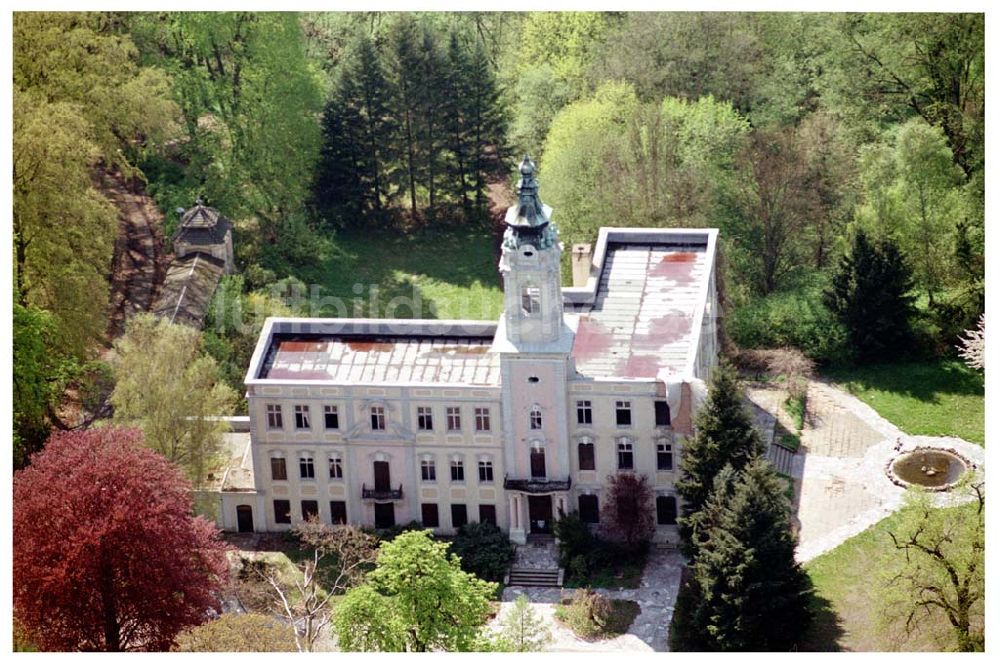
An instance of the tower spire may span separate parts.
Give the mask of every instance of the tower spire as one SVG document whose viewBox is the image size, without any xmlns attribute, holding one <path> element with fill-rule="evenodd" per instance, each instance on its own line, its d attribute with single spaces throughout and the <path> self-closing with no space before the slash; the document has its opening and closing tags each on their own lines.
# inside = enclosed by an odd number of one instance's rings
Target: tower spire
<svg viewBox="0 0 1000 666">
<path fill-rule="evenodd" d="M 504 246 L 510 249 L 515 249 L 527 244 L 533 245 L 538 249 L 545 249 L 552 246 L 557 240 L 556 230 L 550 223 L 551 208 L 543 203 L 538 195 L 538 184 L 535 178 L 536 167 L 529 155 L 525 154 L 519 166 L 520 178 L 517 185 L 518 202 L 509 208 L 505 217 L 507 228 L 504 235 Z"/>
</svg>

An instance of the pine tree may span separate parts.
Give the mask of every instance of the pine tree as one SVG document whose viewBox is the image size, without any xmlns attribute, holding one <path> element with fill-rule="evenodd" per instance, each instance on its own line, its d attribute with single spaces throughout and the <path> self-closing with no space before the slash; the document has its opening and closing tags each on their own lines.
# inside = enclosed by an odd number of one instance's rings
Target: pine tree
<svg viewBox="0 0 1000 666">
<path fill-rule="evenodd" d="M 712 490 L 716 475 L 728 464 L 738 471 L 754 458 L 763 453 L 763 443 L 744 404 L 735 369 L 727 363 L 722 363 L 714 371 L 709 385 L 708 396 L 695 419 L 695 435 L 685 445 L 680 467 L 681 475 L 676 486 L 684 502 L 683 513 L 679 526 L 683 550 L 690 557 L 694 557 L 697 544 L 692 541 L 692 524 L 694 517 L 702 508 Z"/>
<path fill-rule="evenodd" d="M 400 119 L 399 148 L 396 153 L 401 156 L 402 163 L 399 168 L 394 170 L 393 179 L 409 194 L 411 215 L 415 220 L 418 209 L 416 187 L 419 176 L 418 160 L 425 156 L 418 156 L 417 139 L 417 125 L 422 121 L 421 117 L 424 111 L 422 107 L 420 73 L 421 55 L 418 51 L 416 22 L 411 14 L 404 14 L 394 23 L 390 36 L 392 57 L 389 68 L 394 94 L 392 102 L 396 116 Z"/>
<path fill-rule="evenodd" d="M 322 121 L 323 143 L 315 174 L 312 195 L 312 204 L 329 224 L 341 227 L 362 214 L 365 191 L 361 178 L 361 153 L 364 147 L 359 144 L 360 137 L 356 131 L 351 131 L 361 126 L 361 119 L 347 101 L 342 79 L 335 84 L 334 91 L 324 110 Z"/>
<path fill-rule="evenodd" d="M 701 644 L 689 647 L 725 651 L 772 651 L 792 649 L 811 620 L 809 602 L 812 589 L 809 578 L 794 559 L 795 540 L 790 531 L 789 506 L 780 481 L 768 462 L 759 456 L 738 473 L 728 464 L 716 478 L 713 490 L 695 524 L 696 539 L 704 545 L 699 548 L 693 565 L 696 599 L 686 608 L 693 616 L 682 624 L 701 635 L 687 638 Z"/>
<path fill-rule="evenodd" d="M 448 158 L 445 167 L 448 176 L 446 188 L 451 196 L 462 202 L 463 209 L 468 217 L 471 204 L 469 197 L 472 187 L 469 171 L 472 163 L 470 138 L 465 106 L 469 93 L 469 58 L 466 49 L 462 46 L 457 32 L 452 31 L 449 35 L 445 69 L 442 79 L 443 91 L 441 109 L 444 135 L 443 142 L 447 149 Z"/>
<path fill-rule="evenodd" d="M 424 174 L 425 184 L 428 194 L 428 208 L 433 213 L 438 205 L 437 196 L 438 183 L 436 179 L 440 172 L 442 129 L 443 121 L 440 95 L 443 84 L 444 63 L 435 32 L 425 23 L 422 30 L 419 58 L 419 68 L 420 84 L 418 93 L 423 117 L 419 132 L 420 150 L 424 163 Z"/>
<path fill-rule="evenodd" d="M 484 205 L 486 182 L 489 175 L 496 172 L 501 166 L 506 149 L 505 142 L 507 123 L 500 97 L 500 91 L 487 53 L 481 42 L 477 40 L 471 53 L 468 66 L 468 92 L 465 107 L 466 126 L 469 132 L 472 154 L 471 173 L 476 205 L 481 211 Z"/>
<path fill-rule="evenodd" d="M 855 236 L 851 252 L 842 258 L 831 289 L 824 293 L 824 303 L 847 328 L 852 346 L 859 358 L 867 360 L 896 357 L 912 348 L 914 338 L 910 322 L 915 313 L 912 275 L 898 246 L 891 240 L 870 241 L 864 231 L 858 231 Z"/>
</svg>

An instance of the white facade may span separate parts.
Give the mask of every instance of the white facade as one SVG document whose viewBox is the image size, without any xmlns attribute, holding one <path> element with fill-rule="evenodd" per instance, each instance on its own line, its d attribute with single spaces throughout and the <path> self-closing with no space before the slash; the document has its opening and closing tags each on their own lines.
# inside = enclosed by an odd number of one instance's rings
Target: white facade
<svg viewBox="0 0 1000 666">
<path fill-rule="evenodd" d="M 588 520 L 599 519 L 607 476 L 623 471 L 646 475 L 657 496 L 657 540 L 676 539 L 674 485 L 685 438 L 691 434 L 692 414 L 716 356 L 715 229 L 601 229 L 586 284 L 564 289 L 559 282 L 560 246 L 549 208 L 539 201 L 531 162 L 521 164 L 520 201 L 509 211 L 500 265 L 505 291 L 505 311 L 499 322 L 459 321 L 271 318 L 265 323 L 246 378 L 250 416 L 253 488 L 224 489 L 220 522 L 225 529 L 282 530 L 316 510 L 322 520 L 374 525 L 421 523 L 450 534 L 463 522 L 494 521 L 520 543 L 532 532 L 547 532 L 560 512 L 578 511 Z"/>
</svg>

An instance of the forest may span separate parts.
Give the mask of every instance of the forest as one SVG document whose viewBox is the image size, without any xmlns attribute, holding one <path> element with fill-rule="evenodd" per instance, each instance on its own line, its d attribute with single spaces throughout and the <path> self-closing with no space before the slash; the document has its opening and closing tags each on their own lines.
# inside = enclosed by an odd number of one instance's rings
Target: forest
<svg viewBox="0 0 1000 666">
<path fill-rule="evenodd" d="M 103 353 L 114 343 L 107 312 L 118 216 L 97 174 L 113 172 L 153 200 L 164 217 L 162 236 L 169 239 L 183 209 L 200 197 L 233 221 L 238 274 L 224 278 L 194 351 L 203 385 L 228 385 L 226 404 L 239 411 L 243 375 L 263 318 L 273 314 L 314 314 L 301 295 L 347 296 L 356 281 L 378 284 L 387 296 L 418 291 L 429 308 L 413 315 L 494 317 L 499 313 L 498 244 L 503 209 L 510 203 L 516 162 L 526 152 L 538 162 L 542 197 L 552 208 L 564 244 L 593 240 L 600 225 L 719 227 L 722 249 L 723 328 L 730 350 L 794 346 L 825 367 L 892 358 L 951 359 L 963 330 L 974 329 L 984 309 L 984 19 L 972 14 L 620 13 L 109 13 L 15 13 L 13 25 L 14 436 L 16 465 L 65 424 L 65 402 L 101 415 L 123 373 Z M 856 307 L 855 297 L 874 276 L 893 286 L 892 307 Z M 361 304 L 358 314 L 382 314 L 377 306 Z"/>
</svg>

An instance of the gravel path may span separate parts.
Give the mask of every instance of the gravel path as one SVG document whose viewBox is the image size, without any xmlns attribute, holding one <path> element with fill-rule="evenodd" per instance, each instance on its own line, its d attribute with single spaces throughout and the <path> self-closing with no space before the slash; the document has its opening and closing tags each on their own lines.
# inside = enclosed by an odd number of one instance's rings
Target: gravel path
<svg viewBox="0 0 1000 666">
<path fill-rule="evenodd" d="M 611 639 L 592 641 L 586 641 L 577 637 L 568 629 L 556 622 L 553 616 L 556 606 L 562 597 L 570 598 L 574 591 L 570 589 L 509 587 L 504 590 L 500 613 L 491 625 L 496 628 L 516 597 L 522 594 L 527 595 L 538 615 L 548 623 L 553 640 L 546 651 L 589 652 L 627 651 L 647 652 L 654 651 L 668 651 L 667 636 L 679 587 L 683 557 L 675 550 L 659 550 L 654 548 L 650 554 L 638 589 L 611 590 L 601 589 L 594 590 L 611 598 L 632 600 L 639 603 L 641 611 L 627 633 Z"/>
</svg>

